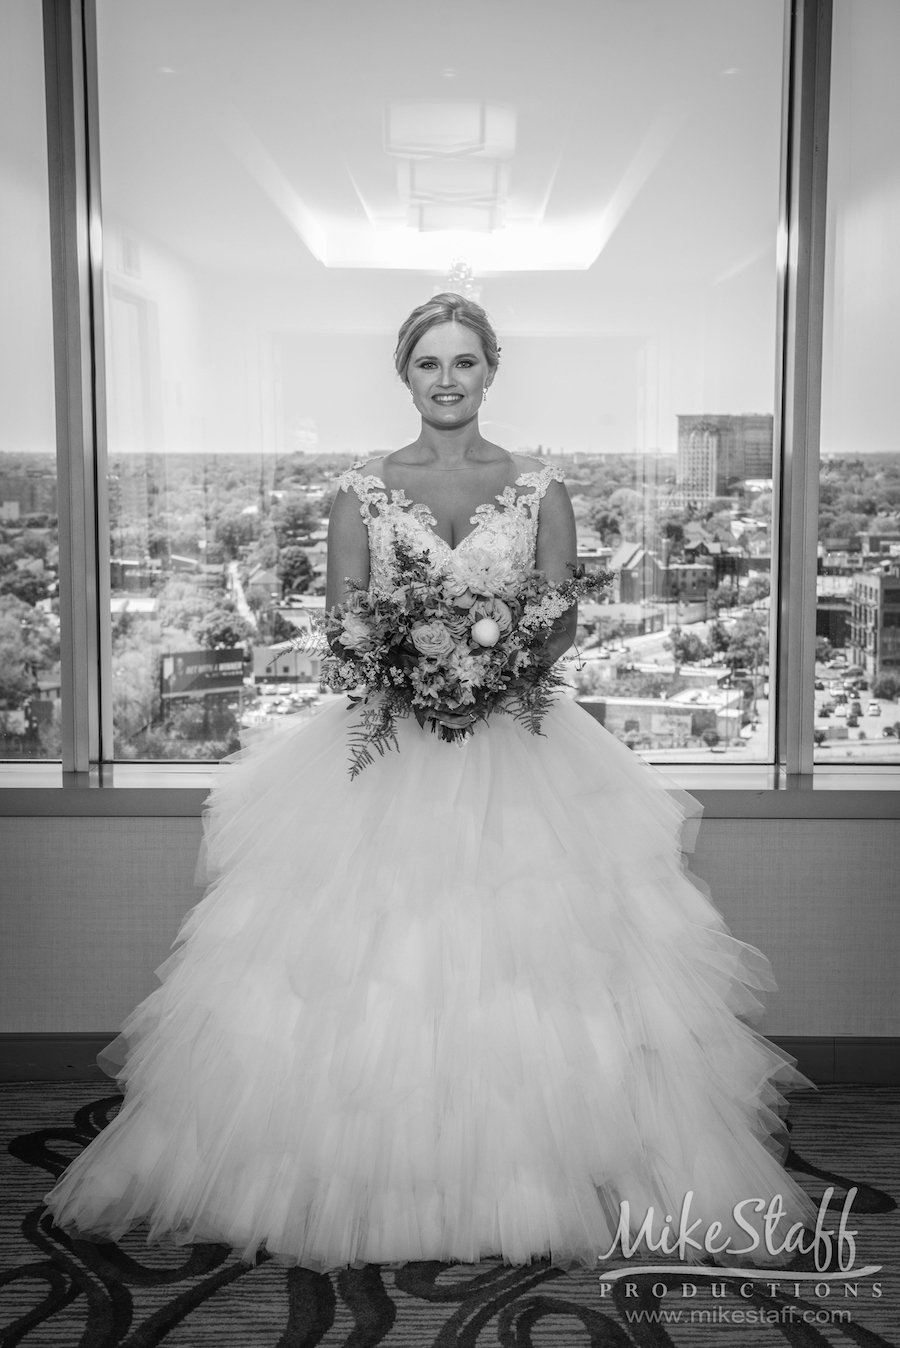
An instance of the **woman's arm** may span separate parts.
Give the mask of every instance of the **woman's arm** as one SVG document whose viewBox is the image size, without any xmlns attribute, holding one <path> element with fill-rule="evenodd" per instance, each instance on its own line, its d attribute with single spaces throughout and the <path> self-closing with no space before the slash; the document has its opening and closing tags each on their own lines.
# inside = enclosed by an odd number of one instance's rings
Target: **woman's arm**
<svg viewBox="0 0 900 1348">
<path fill-rule="evenodd" d="M 563 482 L 551 481 L 541 501 L 539 510 L 535 565 L 552 582 L 556 583 L 572 578 L 574 568 L 577 564 L 577 546 L 575 518 L 568 492 Z M 542 657 L 549 666 L 573 644 L 577 627 L 577 604 L 573 606 L 555 622 L 542 651 Z"/>
<path fill-rule="evenodd" d="M 349 490 L 339 489 L 332 506 L 329 518 L 327 549 L 326 607 L 329 609 L 347 599 L 350 592 L 345 584 L 348 578 L 367 586 L 369 581 L 369 554 L 367 529 L 360 512 L 360 500 L 353 488 Z"/>
</svg>

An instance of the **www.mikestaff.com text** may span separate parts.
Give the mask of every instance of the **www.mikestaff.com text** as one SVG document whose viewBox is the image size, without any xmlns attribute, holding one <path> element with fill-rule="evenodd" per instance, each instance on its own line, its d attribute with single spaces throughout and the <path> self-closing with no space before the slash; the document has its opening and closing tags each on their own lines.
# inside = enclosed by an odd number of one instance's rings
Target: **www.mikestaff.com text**
<svg viewBox="0 0 900 1348">
<path fill-rule="evenodd" d="M 722 1324 L 759 1325 L 804 1323 L 809 1324 L 847 1324 L 853 1320 L 850 1310 L 834 1307 L 805 1308 L 790 1305 L 777 1307 L 736 1307 L 718 1306 L 707 1309 L 696 1308 L 686 1309 L 623 1310 L 627 1323 L 670 1324 L 697 1324 L 718 1325 Z"/>
</svg>

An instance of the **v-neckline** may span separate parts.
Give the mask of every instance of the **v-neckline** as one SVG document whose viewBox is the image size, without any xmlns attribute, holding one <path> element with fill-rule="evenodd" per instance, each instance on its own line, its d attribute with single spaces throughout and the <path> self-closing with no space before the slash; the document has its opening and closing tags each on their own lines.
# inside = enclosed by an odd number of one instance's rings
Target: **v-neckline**
<svg viewBox="0 0 900 1348">
<path fill-rule="evenodd" d="M 410 502 L 411 505 L 419 505 L 426 511 L 435 523 L 431 524 L 421 520 L 419 521 L 428 532 L 452 554 L 457 553 L 464 543 L 481 529 L 485 523 L 485 519 L 480 518 L 470 531 L 460 539 L 456 545 L 450 545 L 437 530 L 435 517 L 432 511 L 422 503 Z M 492 511 L 496 511 L 496 507 L 489 503 L 483 503 L 489 505 Z M 484 508 L 480 505 L 478 511 Z"/>
<path fill-rule="evenodd" d="M 437 531 L 437 521 L 434 512 L 426 503 L 412 500 L 408 497 L 405 487 L 393 488 L 388 486 L 384 479 L 373 474 L 381 486 L 390 504 L 396 504 L 400 509 L 411 508 L 410 512 L 426 513 L 431 523 L 426 522 L 419 518 L 419 523 L 452 554 L 457 553 L 466 541 L 481 530 L 486 522 L 486 517 L 480 517 L 471 530 L 460 539 L 456 545 L 452 545 Z M 491 510 L 491 517 L 498 513 L 497 502 L 504 503 L 506 508 L 510 509 L 510 504 L 503 502 L 507 492 L 511 491 L 515 494 L 512 506 L 516 504 L 519 499 L 515 489 L 520 485 L 525 474 L 520 474 L 514 482 L 507 485 L 489 501 L 481 503 L 474 509 L 469 521 L 486 509 Z"/>
</svg>

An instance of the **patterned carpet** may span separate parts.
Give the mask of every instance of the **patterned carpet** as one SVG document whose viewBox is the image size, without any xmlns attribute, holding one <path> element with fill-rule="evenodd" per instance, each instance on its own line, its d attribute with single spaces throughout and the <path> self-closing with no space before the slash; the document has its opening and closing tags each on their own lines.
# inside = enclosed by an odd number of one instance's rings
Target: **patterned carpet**
<svg viewBox="0 0 900 1348">
<path fill-rule="evenodd" d="M 34 1083 L 0 1085 L 0 1242 L 0 1345 L 46 1348 L 295 1348 L 601 1348 L 767 1348 L 779 1344 L 816 1348 L 820 1345 L 900 1346 L 899 1088 L 832 1086 L 798 1097 L 791 1109 L 793 1147 L 787 1163 L 817 1200 L 829 1185 L 836 1190 L 829 1210 L 840 1213 L 848 1187 L 857 1186 L 850 1226 L 858 1231 L 855 1267 L 881 1265 L 880 1273 L 855 1279 L 827 1284 L 768 1274 L 749 1285 L 695 1275 L 696 1296 L 683 1296 L 690 1274 L 641 1272 L 637 1261 L 618 1261 L 630 1274 L 603 1292 L 596 1272 L 566 1273 L 542 1263 L 516 1269 L 491 1261 L 472 1267 L 423 1263 L 392 1270 L 375 1266 L 325 1276 L 272 1263 L 244 1266 L 224 1246 L 200 1246 L 180 1251 L 147 1246 L 137 1234 L 114 1246 L 71 1241 L 49 1224 L 40 1199 L 60 1170 L 114 1113 L 119 1101 L 94 1083 Z M 812 1254 L 796 1256 L 792 1271 L 813 1271 Z"/>
</svg>

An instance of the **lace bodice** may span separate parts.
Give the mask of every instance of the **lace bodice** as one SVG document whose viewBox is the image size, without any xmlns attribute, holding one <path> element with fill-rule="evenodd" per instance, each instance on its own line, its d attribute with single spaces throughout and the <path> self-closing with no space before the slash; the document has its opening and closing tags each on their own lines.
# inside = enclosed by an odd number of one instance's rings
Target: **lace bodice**
<svg viewBox="0 0 900 1348">
<path fill-rule="evenodd" d="M 388 489 L 379 477 L 360 472 L 360 465 L 355 465 L 338 477 L 338 486 L 345 491 L 352 489 L 359 500 L 361 514 L 367 526 L 370 556 L 370 590 L 386 592 L 394 589 L 395 542 L 399 540 L 431 555 L 436 570 L 442 569 L 455 557 L 467 555 L 473 562 L 486 553 L 490 559 L 501 557 L 511 565 L 517 575 L 525 575 L 534 565 L 540 502 L 551 481 L 564 481 L 564 475 L 559 469 L 547 466 L 537 471 L 523 473 L 490 502 L 479 505 L 469 521 L 474 527 L 454 549 L 438 534 L 434 514 L 425 504 L 410 501 L 403 489 Z"/>
</svg>

